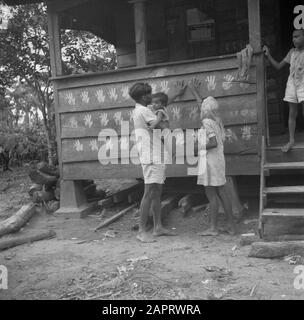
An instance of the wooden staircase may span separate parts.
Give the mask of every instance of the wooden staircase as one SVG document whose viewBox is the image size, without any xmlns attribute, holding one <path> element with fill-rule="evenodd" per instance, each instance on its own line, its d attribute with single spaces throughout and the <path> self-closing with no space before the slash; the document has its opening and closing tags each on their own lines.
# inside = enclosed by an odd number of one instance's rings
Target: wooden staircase
<svg viewBox="0 0 304 320">
<path fill-rule="evenodd" d="M 267 155 L 274 151 L 274 148 L 266 148 L 265 139 L 263 136 L 262 143 L 261 162 L 260 185 L 259 231 L 260 237 L 264 238 L 264 225 L 266 220 L 270 218 L 303 218 L 304 222 L 304 208 L 277 208 L 268 207 L 268 201 L 270 196 L 283 196 L 286 198 L 296 197 L 304 199 L 304 186 L 288 186 L 284 185 L 284 179 L 280 180 L 283 186 L 267 187 L 267 180 L 276 175 L 282 175 L 291 172 L 295 174 L 300 173 L 302 169 L 304 173 L 304 149 L 302 157 L 303 162 L 289 161 L 290 154 L 286 156 L 287 161 L 282 162 L 284 155 L 280 155 L 276 156 L 273 152 L 271 162 L 267 162 Z M 273 162 L 278 161 L 280 162 Z"/>
</svg>

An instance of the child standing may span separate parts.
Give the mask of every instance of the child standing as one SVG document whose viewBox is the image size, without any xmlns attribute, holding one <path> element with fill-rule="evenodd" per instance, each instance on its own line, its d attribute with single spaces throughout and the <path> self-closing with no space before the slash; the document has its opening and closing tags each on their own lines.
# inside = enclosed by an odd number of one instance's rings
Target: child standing
<svg viewBox="0 0 304 320">
<path fill-rule="evenodd" d="M 144 137 L 144 141 L 139 149 L 139 157 L 142 168 L 145 186 L 144 193 L 140 207 L 140 213 L 139 232 L 136 238 L 142 242 L 154 242 L 155 240 L 151 235 L 147 224 L 150 210 L 153 212 L 154 227 L 153 234 L 154 237 L 165 236 L 173 236 L 177 234 L 168 230 L 163 227 L 161 219 L 161 202 L 162 188 L 165 181 L 165 164 L 161 164 L 161 154 L 156 154 L 157 158 L 153 157 L 153 151 L 158 144 L 153 138 L 153 128 L 157 127 L 156 124 L 157 116 L 147 107 L 151 102 L 151 86 L 145 83 L 136 83 L 130 88 L 129 93 L 130 97 L 136 102 L 135 108 L 133 111 L 133 118 L 135 131 L 136 142 L 138 146 L 140 140 Z"/>
<path fill-rule="evenodd" d="M 264 47 L 264 52 L 271 64 L 273 66 L 278 70 L 282 69 L 285 65 L 290 64 L 290 74 L 288 79 L 284 101 L 289 102 L 289 119 L 288 123 L 289 129 L 289 142 L 282 149 L 283 152 L 287 152 L 292 149 L 295 143 L 295 137 L 296 121 L 298 110 L 298 104 L 300 103 L 302 106 L 302 111 L 304 116 L 304 29 L 299 30 L 295 30 L 293 33 L 293 43 L 295 48 L 291 49 L 285 58 L 281 62 L 277 62 L 271 55 L 267 46 Z"/>
<path fill-rule="evenodd" d="M 218 114 L 218 103 L 213 97 L 209 97 L 202 101 L 197 90 L 199 83 L 194 80 L 189 83 L 189 87 L 198 102 L 201 106 L 201 111 L 202 129 L 204 129 L 206 133 L 206 142 L 202 141 L 202 145 L 198 147 L 199 149 L 200 162 L 205 160 L 206 161 L 205 165 L 206 169 L 199 173 L 197 184 L 205 186 L 206 195 L 209 201 L 209 205 L 211 218 L 211 225 L 208 230 L 199 234 L 203 236 L 214 236 L 218 234 L 217 222 L 218 212 L 218 198 L 221 201 L 225 212 L 228 217 L 231 228 L 228 233 L 236 234 L 236 225 L 233 217 L 232 206 L 226 186 L 225 164 L 224 149 L 223 143 L 225 139 L 225 133 L 223 124 Z"/>
</svg>

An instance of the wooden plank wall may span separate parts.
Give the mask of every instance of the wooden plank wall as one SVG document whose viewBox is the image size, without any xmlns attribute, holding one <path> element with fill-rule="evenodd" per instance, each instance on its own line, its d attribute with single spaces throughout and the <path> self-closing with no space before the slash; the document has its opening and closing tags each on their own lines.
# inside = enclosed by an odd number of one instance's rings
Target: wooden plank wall
<svg viewBox="0 0 304 320">
<path fill-rule="evenodd" d="M 176 81 L 182 80 L 187 81 L 194 77 L 198 78 L 201 82 L 200 93 L 202 97 L 212 95 L 218 99 L 220 107 L 220 113 L 225 125 L 226 135 L 225 149 L 229 174 L 257 174 L 259 169 L 257 153 L 257 139 L 256 84 L 242 85 L 236 82 L 231 82 L 237 71 L 237 63 L 236 58 L 230 56 L 216 59 L 203 59 L 190 62 L 183 62 L 154 67 L 135 68 L 97 74 L 66 77 L 55 80 L 58 90 L 63 174 L 65 179 L 100 178 L 111 177 L 115 178 L 130 177 L 135 178 L 141 176 L 140 167 L 135 165 L 113 165 L 102 166 L 98 161 L 98 151 L 107 143 L 98 141 L 98 136 L 102 129 L 113 129 L 119 133 L 119 155 L 121 151 L 121 144 L 124 138 L 121 134 L 121 120 L 126 121 L 130 127 L 130 134 L 133 129 L 132 110 L 134 103 L 128 96 L 128 90 L 132 84 L 138 81 L 144 81 L 150 83 L 154 92 L 165 91 L 170 95 L 174 94 Z M 188 89 L 185 95 L 168 107 L 171 129 L 200 128 L 199 109 Z M 187 165 L 172 165 L 168 171 L 168 176 L 185 176 L 187 169 Z M 251 78 L 253 82 L 256 77 L 256 70 L 254 66 L 251 70 Z M 117 141 L 113 137 L 112 144 Z M 133 148 L 133 141 L 129 147 Z"/>
</svg>

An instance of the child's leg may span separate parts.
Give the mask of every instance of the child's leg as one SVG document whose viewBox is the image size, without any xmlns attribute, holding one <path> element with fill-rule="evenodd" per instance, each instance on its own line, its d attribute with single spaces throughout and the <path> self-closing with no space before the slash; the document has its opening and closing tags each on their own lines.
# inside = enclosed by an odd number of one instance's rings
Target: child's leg
<svg viewBox="0 0 304 320">
<path fill-rule="evenodd" d="M 149 216 L 149 211 L 150 211 L 153 193 L 153 185 L 151 184 L 145 184 L 145 188 L 143 197 L 141 201 L 140 210 L 140 211 L 139 232 L 136 238 L 142 242 L 153 242 L 154 240 L 148 232 L 147 227 L 148 220 Z"/>
<path fill-rule="evenodd" d="M 216 187 L 208 186 L 205 187 L 205 192 L 209 202 L 209 206 L 211 222 L 211 226 L 205 231 L 201 233 L 199 233 L 199 235 L 204 236 L 211 236 L 216 235 L 218 234 L 217 225 L 218 209 L 218 205 Z"/>
<path fill-rule="evenodd" d="M 153 213 L 154 223 L 154 230 L 153 235 L 157 237 L 160 236 L 174 236 L 177 234 L 173 232 L 164 228 L 162 224 L 161 217 L 161 205 L 162 185 L 160 184 L 153 184 L 153 190 L 151 194 L 151 209 Z"/>
<path fill-rule="evenodd" d="M 223 207 L 225 212 L 228 217 L 232 229 L 232 233 L 235 234 L 236 234 L 236 225 L 234 221 L 232 206 L 229 195 L 226 185 L 218 187 L 217 188 L 217 194 L 222 203 Z"/>
<path fill-rule="evenodd" d="M 282 149 L 283 152 L 287 152 L 294 146 L 295 142 L 295 137 L 296 121 L 298 109 L 297 109 L 298 107 L 296 103 L 290 103 L 289 101 L 289 119 L 288 123 L 289 129 L 289 141 Z"/>
</svg>

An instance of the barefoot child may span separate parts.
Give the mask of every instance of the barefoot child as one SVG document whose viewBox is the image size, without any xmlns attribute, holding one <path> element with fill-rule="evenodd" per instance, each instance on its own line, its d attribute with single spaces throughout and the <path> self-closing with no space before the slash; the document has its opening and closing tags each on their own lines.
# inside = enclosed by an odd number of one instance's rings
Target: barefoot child
<svg viewBox="0 0 304 320">
<path fill-rule="evenodd" d="M 268 47 L 264 46 L 264 52 L 271 64 L 273 66 L 278 70 L 282 69 L 285 65 L 290 64 L 290 74 L 288 79 L 284 101 L 289 102 L 289 119 L 288 123 L 289 129 L 289 143 L 282 148 L 282 152 L 287 152 L 292 149 L 295 143 L 295 135 L 296 121 L 298 110 L 297 108 L 299 103 L 302 105 L 302 111 L 304 116 L 304 29 L 299 30 L 295 30 L 293 33 L 293 41 L 295 48 L 291 49 L 286 57 L 281 62 L 277 62 L 271 55 Z"/>
<path fill-rule="evenodd" d="M 217 198 L 221 201 L 225 212 L 229 220 L 232 234 L 236 234 L 236 226 L 233 217 L 232 206 L 226 186 L 225 165 L 224 150 L 223 143 L 225 139 L 225 133 L 223 124 L 218 115 L 218 103 L 213 97 L 209 97 L 202 101 L 199 95 L 197 88 L 198 83 L 195 81 L 189 82 L 189 88 L 201 106 L 202 129 L 204 129 L 206 134 L 205 143 L 203 140 L 201 146 L 198 145 L 200 161 L 206 161 L 205 164 L 206 170 L 199 172 L 197 184 L 205 186 L 206 195 L 209 201 L 211 220 L 211 227 L 206 231 L 200 234 L 203 236 L 212 236 L 218 234 L 217 224 L 218 208 L 218 203 Z"/>
<path fill-rule="evenodd" d="M 157 117 L 147 106 L 151 103 L 151 87 L 145 83 L 136 83 L 130 88 L 129 93 L 130 97 L 136 102 L 135 108 L 133 112 L 133 117 L 135 132 L 136 142 L 139 148 L 139 156 L 144 178 L 145 188 L 140 207 L 140 213 L 139 232 L 137 236 L 137 239 L 143 242 L 153 242 L 155 241 L 149 232 L 147 224 L 150 210 L 152 210 L 154 223 L 154 236 L 168 236 L 175 235 L 174 233 L 164 228 L 161 221 L 161 202 L 162 186 L 165 180 L 165 165 L 161 163 L 161 154 L 157 154 L 157 160 L 153 152 L 153 145 L 154 145 L 152 128 L 154 128 Z"/>
</svg>

